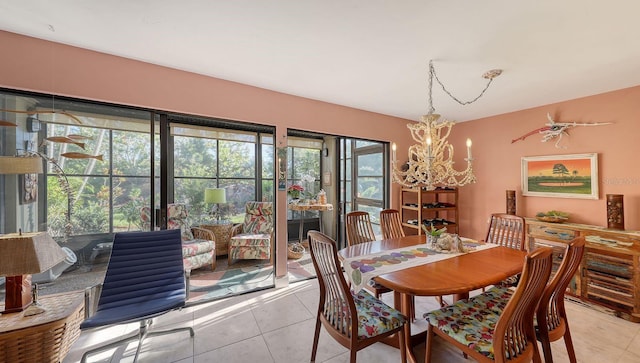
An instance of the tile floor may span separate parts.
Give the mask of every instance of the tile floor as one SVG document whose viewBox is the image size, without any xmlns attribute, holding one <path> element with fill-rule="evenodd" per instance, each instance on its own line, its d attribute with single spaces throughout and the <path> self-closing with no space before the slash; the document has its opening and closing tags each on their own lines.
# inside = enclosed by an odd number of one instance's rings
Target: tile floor
<svg viewBox="0 0 640 363">
<path fill-rule="evenodd" d="M 167 363 L 248 362 L 279 362 L 286 363 L 309 362 L 318 296 L 318 284 L 316 279 L 291 284 L 285 288 L 265 290 L 193 306 L 164 315 L 154 323 L 153 329 L 181 326 L 193 326 L 196 335 L 191 340 L 186 332 L 149 338 L 143 344 L 139 362 Z M 632 323 L 574 302 L 566 302 L 578 362 L 589 363 L 640 363 L 640 324 Z M 123 326 L 82 333 L 63 363 L 79 362 L 84 351 L 105 341 L 137 329 L 136 323 Z M 339 363 L 349 361 L 348 351 L 333 340 L 326 332 L 322 330 L 316 362 Z M 383 344 L 378 343 L 358 352 L 358 362 L 395 362 L 401 360 L 398 350 Z M 132 343 L 127 346 L 91 356 L 87 362 L 132 362 L 136 344 Z M 443 343 L 435 345 L 432 362 L 473 362 L 466 359 L 456 350 Z M 433 298 L 416 298 L 418 315 L 438 307 Z M 559 363 L 568 362 L 563 340 L 553 343 L 554 361 Z M 420 363 L 424 359 L 424 344 L 415 349 Z M 422 318 L 413 324 L 415 329 L 424 328 L 426 324 Z M 384 299 L 390 303 L 391 294 L 385 294 Z"/>
</svg>

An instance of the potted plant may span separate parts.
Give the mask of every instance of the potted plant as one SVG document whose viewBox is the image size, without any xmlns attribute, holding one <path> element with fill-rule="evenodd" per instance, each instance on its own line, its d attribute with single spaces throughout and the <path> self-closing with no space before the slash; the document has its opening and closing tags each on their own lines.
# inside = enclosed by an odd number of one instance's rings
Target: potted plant
<svg viewBox="0 0 640 363">
<path fill-rule="evenodd" d="M 435 248 L 437 242 L 439 237 L 444 233 L 448 230 L 447 229 L 446 226 L 439 229 L 436 229 L 433 224 L 430 224 L 430 228 L 429 228 L 424 224 L 423 223 L 422 227 L 425 232 L 427 237 L 426 240 L 427 245 L 431 248 Z"/>
<path fill-rule="evenodd" d="M 294 185 L 289 186 L 287 190 L 287 194 L 293 199 L 299 199 L 301 194 L 304 190 L 305 189 L 301 186 L 297 184 L 292 184 Z"/>
</svg>

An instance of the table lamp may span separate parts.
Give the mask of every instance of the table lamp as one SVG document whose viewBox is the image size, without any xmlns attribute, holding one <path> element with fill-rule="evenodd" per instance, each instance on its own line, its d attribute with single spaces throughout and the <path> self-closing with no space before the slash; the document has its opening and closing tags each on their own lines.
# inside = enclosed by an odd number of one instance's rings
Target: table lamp
<svg viewBox="0 0 640 363">
<path fill-rule="evenodd" d="M 33 303 L 33 295 L 31 287 L 31 274 L 44 272 L 65 259 L 66 254 L 47 232 L 24 233 L 20 232 L 0 235 L 0 276 L 6 276 L 5 289 L 5 310 L 1 313 L 9 313 L 23 311 Z"/>
<path fill-rule="evenodd" d="M 214 212 L 213 206 L 211 214 L 213 215 L 217 215 L 217 220 L 219 224 L 221 221 L 220 203 L 226 203 L 226 190 L 223 188 L 205 188 L 205 203 L 212 204 L 216 204 L 216 212 Z"/>
</svg>

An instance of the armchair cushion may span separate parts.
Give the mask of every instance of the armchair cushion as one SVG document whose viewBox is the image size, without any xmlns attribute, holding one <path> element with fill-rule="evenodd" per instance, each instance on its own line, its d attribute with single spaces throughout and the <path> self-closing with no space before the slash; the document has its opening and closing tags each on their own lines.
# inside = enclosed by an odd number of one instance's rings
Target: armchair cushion
<svg viewBox="0 0 640 363">
<path fill-rule="evenodd" d="M 245 209 L 246 212 L 244 222 L 238 227 L 234 227 L 234 232 L 239 233 L 231 237 L 229 244 L 229 261 L 236 259 L 271 259 L 271 244 L 273 229 L 273 205 L 269 202 L 246 202 Z"/>
<path fill-rule="evenodd" d="M 182 204 L 167 204 L 167 229 L 181 229 L 181 236 L 183 241 L 188 240 L 193 240 L 194 238 L 193 234 L 190 227 L 187 222 L 188 216 L 186 205 Z"/>
</svg>

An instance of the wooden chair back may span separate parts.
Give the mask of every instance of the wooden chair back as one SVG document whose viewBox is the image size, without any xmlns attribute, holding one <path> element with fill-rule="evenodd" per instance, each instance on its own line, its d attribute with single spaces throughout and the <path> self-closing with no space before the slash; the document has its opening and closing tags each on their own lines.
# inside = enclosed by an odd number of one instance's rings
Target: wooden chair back
<svg viewBox="0 0 640 363">
<path fill-rule="evenodd" d="M 351 246 L 365 242 L 374 241 L 376 238 L 371 223 L 369 213 L 362 211 L 355 211 L 347 213 L 345 224 L 347 244 Z"/>
<path fill-rule="evenodd" d="M 541 362 L 534 325 L 534 314 L 549 279 L 552 267 L 552 248 L 542 247 L 528 254 L 525 259 L 520 281 L 515 291 L 506 294 L 508 300 L 503 309 L 499 307 L 500 301 L 492 301 L 492 305 L 487 304 L 486 295 L 482 294 L 466 300 L 461 300 L 451 305 L 427 314 L 428 324 L 425 363 L 430 363 L 432 347 L 435 334 L 462 350 L 466 358 L 467 354 L 479 362 L 518 363 Z M 494 326 L 493 332 L 488 328 Z"/>
<path fill-rule="evenodd" d="M 485 240 L 485 242 L 492 243 L 520 250 L 526 250 L 525 235 L 525 221 L 523 217 L 508 214 L 496 213 L 491 215 L 490 223 Z"/>
<path fill-rule="evenodd" d="M 494 338 L 494 353 L 496 362 L 512 362 L 517 361 L 529 362 L 535 357 L 539 357 L 533 321 L 536 309 L 550 276 L 552 265 L 552 248 L 543 247 L 531 252 L 526 258 L 520 281 L 512 297 L 507 304 L 495 327 Z"/>
<path fill-rule="evenodd" d="M 395 328 L 382 333 L 378 332 L 366 337 L 359 337 L 359 317 L 354 298 L 344 275 L 337 253 L 336 242 L 329 237 L 317 231 L 308 231 L 308 238 L 312 260 L 318 278 L 320 293 L 314 339 L 312 350 L 311 362 L 315 362 L 321 324 L 325 326 L 326 330 L 337 342 L 351 350 L 350 362 L 355 363 L 357 351 L 383 339 L 397 332 L 399 339 L 399 346 L 404 346 L 404 325 L 406 321 L 403 316 L 404 323 L 400 324 Z M 406 362 L 406 350 L 401 349 L 401 361 Z M 384 315 L 384 311 L 379 311 L 380 315 Z M 362 294 L 370 295 L 366 291 Z"/>
<path fill-rule="evenodd" d="M 399 211 L 394 209 L 385 209 L 380 212 L 380 223 L 382 235 L 382 239 L 387 239 L 404 237 L 405 235 L 402 224 Z"/>
<path fill-rule="evenodd" d="M 549 363 L 553 362 L 550 343 L 564 337 L 566 347 L 570 362 L 575 363 L 576 358 L 570 334 L 564 303 L 564 298 L 566 290 L 580 265 L 585 249 L 585 241 L 584 237 L 579 237 L 574 239 L 567 245 L 563 259 L 556 273 L 547 286 L 542 296 L 537 312 L 537 325 L 538 339 L 541 341 L 545 358 L 545 362 Z"/>
</svg>

